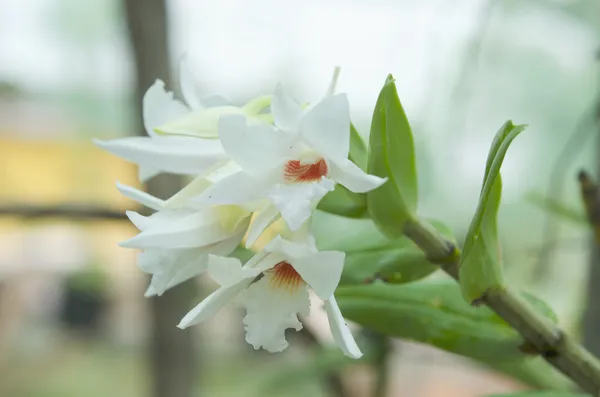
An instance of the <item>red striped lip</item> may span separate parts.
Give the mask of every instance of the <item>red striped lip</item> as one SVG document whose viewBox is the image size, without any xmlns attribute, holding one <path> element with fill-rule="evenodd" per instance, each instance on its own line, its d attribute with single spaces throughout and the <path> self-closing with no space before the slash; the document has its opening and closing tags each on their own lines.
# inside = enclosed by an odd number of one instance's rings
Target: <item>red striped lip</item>
<svg viewBox="0 0 600 397">
<path fill-rule="evenodd" d="M 323 176 L 327 176 L 328 172 L 328 167 L 326 162 L 323 158 L 313 164 L 303 164 L 298 160 L 291 160 L 286 163 L 284 167 L 284 178 L 288 181 L 299 183 L 306 182 L 312 182 L 320 180 Z"/>
<path fill-rule="evenodd" d="M 271 269 L 266 272 L 270 277 L 269 283 L 273 288 L 286 290 L 291 293 L 295 292 L 304 284 L 304 280 L 302 278 L 293 267 L 292 265 L 285 261 L 283 261 L 278 263 Z"/>
</svg>

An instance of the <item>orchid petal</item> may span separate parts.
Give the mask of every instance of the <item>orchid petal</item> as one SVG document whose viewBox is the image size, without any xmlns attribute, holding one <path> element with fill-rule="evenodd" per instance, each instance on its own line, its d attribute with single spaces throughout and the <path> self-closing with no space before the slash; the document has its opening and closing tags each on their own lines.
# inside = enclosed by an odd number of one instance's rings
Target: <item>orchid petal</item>
<svg viewBox="0 0 600 397">
<path fill-rule="evenodd" d="M 218 124 L 221 117 L 228 115 L 238 115 L 243 116 L 244 112 L 242 108 L 234 106 L 220 106 L 216 107 L 211 107 L 195 110 L 180 118 L 158 126 L 153 129 L 160 134 L 180 135 L 198 138 L 211 139 L 219 138 Z"/>
<path fill-rule="evenodd" d="M 171 120 L 185 116 L 191 110 L 173 97 L 173 92 L 166 91 L 164 82 L 160 80 L 156 80 L 154 84 L 148 88 L 143 97 L 143 118 L 145 128 L 149 136 L 155 136 L 154 128 Z"/>
<path fill-rule="evenodd" d="M 278 84 L 271 102 L 271 110 L 274 120 L 276 126 L 281 129 L 287 132 L 295 132 L 299 124 L 302 114 L 301 106 L 290 96 L 285 92 L 282 85 Z"/>
<path fill-rule="evenodd" d="M 311 238 L 307 238 L 305 242 L 300 242 L 292 241 L 283 238 L 279 235 L 278 235 L 264 247 L 265 251 L 282 254 L 290 258 L 299 258 L 311 255 L 317 252 L 316 247 L 315 247 Z"/>
<path fill-rule="evenodd" d="M 255 177 L 242 171 L 239 171 L 222 179 L 208 188 L 198 197 L 193 200 L 200 203 L 215 204 L 243 204 L 259 200 L 264 197 L 265 191 L 266 181 Z"/>
<path fill-rule="evenodd" d="M 142 231 L 146 230 L 152 226 L 152 221 L 149 217 L 145 216 L 142 215 L 134 211 L 128 210 L 130 211 L 126 211 L 126 215 L 128 218 L 132 223 L 138 230 Z"/>
<path fill-rule="evenodd" d="M 302 278 L 315 292 L 323 300 L 330 298 L 339 283 L 343 268 L 345 255 L 344 252 L 332 251 L 322 251 L 311 255 L 292 259 L 290 263 Z"/>
<path fill-rule="evenodd" d="M 159 169 L 155 168 L 151 166 L 143 165 L 139 165 L 138 168 L 138 179 L 143 182 L 147 181 L 158 175 L 162 173 L 163 172 Z"/>
<path fill-rule="evenodd" d="M 310 313 L 310 301 L 306 284 L 299 286 L 293 291 L 284 290 L 276 288 L 270 283 L 270 277 L 267 275 L 260 280 L 254 283 L 248 288 L 244 303 L 247 313 L 243 321 L 246 329 L 246 341 L 256 349 L 263 348 L 270 352 L 278 352 L 284 350 L 289 345 L 285 338 L 285 329 L 292 328 L 298 331 L 303 327 L 297 318 L 298 314 L 306 316 Z"/>
<path fill-rule="evenodd" d="M 278 217 L 279 213 L 278 209 L 274 205 L 269 205 L 263 209 L 257 212 L 255 218 L 251 221 L 250 226 L 247 233 L 246 240 L 246 244 L 245 244 L 247 248 L 252 246 L 269 225 L 273 223 Z"/>
<path fill-rule="evenodd" d="M 303 137 L 314 149 L 318 151 L 326 158 L 336 162 L 340 162 L 347 158 L 349 150 L 350 126 L 349 106 L 347 98 L 345 94 L 339 94 L 327 97 L 313 107 L 300 121 L 300 131 Z"/>
<path fill-rule="evenodd" d="M 330 164 L 329 177 L 347 188 L 351 191 L 357 193 L 364 193 L 373 190 L 386 182 L 387 178 L 381 178 L 377 176 L 368 174 L 366 173 L 352 162 L 346 159 L 346 160 L 340 163 L 331 162 Z"/>
<path fill-rule="evenodd" d="M 128 248 L 138 248 L 142 249 L 151 248 L 189 248 L 203 246 L 213 244 L 226 239 L 240 232 L 240 230 L 232 231 L 225 230 L 219 223 L 220 220 L 217 214 L 210 211 L 198 212 L 177 221 L 168 223 L 164 222 L 164 227 L 151 229 L 142 232 L 136 236 L 128 240 L 119 243 L 120 246 Z M 241 225 L 241 229 L 245 225 Z"/>
<path fill-rule="evenodd" d="M 198 324 L 213 316 L 228 303 L 232 301 L 238 294 L 240 292 L 246 288 L 253 281 L 250 279 L 245 279 L 239 283 L 227 288 L 220 288 L 211 294 L 186 314 L 177 326 L 179 329 L 184 329 L 190 326 Z"/>
<path fill-rule="evenodd" d="M 346 356 L 356 359 L 360 358 L 363 354 L 360 350 L 341 313 L 334 296 L 332 295 L 329 299 L 325 301 L 325 308 L 328 318 L 331 332 L 336 343 L 341 349 Z"/>
<path fill-rule="evenodd" d="M 288 184 L 277 184 L 268 191 L 268 196 L 273 204 L 277 207 L 288 226 L 293 231 L 297 231 L 309 217 L 319 201 L 330 191 L 334 190 L 334 184 L 330 179 L 322 178 L 319 182 Z"/>
<path fill-rule="evenodd" d="M 244 268 L 238 258 L 221 257 L 210 254 L 208 264 L 208 270 L 211 277 L 223 287 L 229 287 L 247 278 L 254 278 L 260 274 L 260 270 L 253 268 Z"/>
<path fill-rule="evenodd" d="M 107 141 L 93 140 L 98 146 L 120 157 L 145 167 L 150 167 L 153 171 L 160 170 L 164 172 L 179 174 L 201 174 L 219 162 L 227 158 L 219 141 L 187 137 L 170 136 L 153 138 L 143 137 L 131 137 Z M 145 177 L 155 175 L 151 173 Z"/>
<path fill-rule="evenodd" d="M 196 80 L 190 68 L 188 57 L 184 55 L 179 63 L 179 83 L 181 92 L 185 101 L 192 110 L 197 110 L 203 108 Z M 154 125 L 153 128 L 164 123 L 170 120 L 166 120 L 161 123 Z M 178 116 L 171 119 L 179 118 Z"/>
<path fill-rule="evenodd" d="M 167 290 L 201 274 L 207 270 L 209 259 L 209 254 L 222 255 L 229 255 L 239 244 L 242 238 L 243 234 L 239 234 L 228 239 L 212 245 L 198 248 L 184 249 L 149 249 L 138 256 L 138 265 L 144 271 L 153 274 L 150 286 L 146 292 L 146 296 L 161 295 Z"/>
<path fill-rule="evenodd" d="M 201 97 L 201 105 L 207 108 L 212 107 L 217 107 L 232 106 L 232 104 L 230 100 L 223 96 L 219 95 L 209 95 Z"/>
<path fill-rule="evenodd" d="M 199 275 L 206 271 L 208 262 L 208 255 L 205 249 L 181 249 L 177 250 L 149 249 L 138 255 L 138 266 L 144 271 L 152 274 L 151 284 L 145 294 L 146 297 L 157 295 L 160 296 L 167 290 Z"/>
<path fill-rule="evenodd" d="M 157 211 L 163 209 L 164 201 L 138 189 L 117 182 L 116 186 L 120 193 L 126 197 L 131 199 L 149 208 Z"/>
<path fill-rule="evenodd" d="M 219 135 L 224 148 L 228 155 L 246 171 L 251 174 L 260 175 L 270 171 L 284 162 L 291 154 L 292 139 L 288 136 L 276 130 L 271 126 L 265 123 L 259 123 L 247 124 L 245 117 L 239 116 L 223 116 L 219 123 Z"/>
</svg>

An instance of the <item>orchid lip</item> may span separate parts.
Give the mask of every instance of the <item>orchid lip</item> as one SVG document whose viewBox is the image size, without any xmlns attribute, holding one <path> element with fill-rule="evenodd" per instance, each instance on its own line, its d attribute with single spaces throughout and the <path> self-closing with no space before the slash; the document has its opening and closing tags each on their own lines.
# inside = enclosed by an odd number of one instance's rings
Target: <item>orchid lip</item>
<svg viewBox="0 0 600 397">
<path fill-rule="evenodd" d="M 322 158 L 313 163 L 307 164 L 302 163 L 300 160 L 289 160 L 284 166 L 284 179 L 289 182 L 301 183 L 318 181 L 323 177 L 327 177 L 329 170 L 328 163 Z"/>
<path fill-rule="evenodd" d="M 303 279 L 289 262 L 283 261 L 278 263 L 271 269 L 267 272 L 271 275 L 269 282 L 271 287 L 284 290 L 293 293 L 305 283 Z"/>
</svg>

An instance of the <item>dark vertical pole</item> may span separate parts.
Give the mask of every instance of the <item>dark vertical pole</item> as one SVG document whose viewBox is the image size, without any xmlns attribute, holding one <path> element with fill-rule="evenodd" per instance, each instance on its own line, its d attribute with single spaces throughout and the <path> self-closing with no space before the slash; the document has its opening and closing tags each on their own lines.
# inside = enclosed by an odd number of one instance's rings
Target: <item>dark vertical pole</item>
<svg viewBox="0 0 600 397">
<path fill-rule="evenodd" d="M 176 326 L 185 313 L 191 306 L 191 300 L 194 294 L 194 283 L 187 283 L 167 292 L 161 297 L 152 298 L 148 301 L 151 314 L 151 335 L 150 348 L 152 371 L 153 393 L 154 397 L 191 397 L 196 376 L 196 363 L 192 333 L 179 330 Z M 137 135 L 145 134 L 142 122 L 142 97 L 146 89 L 158 78 L 168 82 L 170 77 L 170 70 L 167 21 L 165 0 L 124 0 L 125 11 L 137 77 L 135 90 Z M 181 188 L 182 182 L 180 178 L 168 175 L 161 175 L 152 179 L 147 186 L 149 193 L 162 198 L 167 198 Z"/>
</svg>

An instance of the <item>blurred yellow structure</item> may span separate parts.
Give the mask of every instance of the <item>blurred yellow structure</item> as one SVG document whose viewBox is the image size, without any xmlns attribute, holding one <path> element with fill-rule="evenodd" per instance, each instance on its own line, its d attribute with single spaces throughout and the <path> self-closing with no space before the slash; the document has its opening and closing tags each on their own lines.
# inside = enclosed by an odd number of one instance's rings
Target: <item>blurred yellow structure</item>
<svg viewBox="0 0 600 397">
<path fill-rule="evenodd" d="M 46 286 L 59 285 L 64 275 L 93 263 L 100 263 L 111 279 L 111 294 L 110 323 L 114 324 L 112 332 L 118 339 L 133 340 L 138 338 L 139 329 L 135 329 L 135 335 L 130 335 L 131 325 L 119 328 L 116 319 L 129 316 L 130 311 L 143 314 L 141 307 L 145 276 L 135 265 L 136 251 L 119 248 L 116 243 L 132 236 L 135 232 L 130 223 L 124 220 L 94 220 L 78 221 L 67 216 L 49 219 L 26 218 L 11 215 L 0 217 L 0 284 L 4 284 L 3 328 L 0 333 L 0 361 L 7 358 L 7 350 L 17 338 L 24 324 L 35 316 L 35 306 L 27 305 L 28 301 L 44 302 Z M 90 142 L 83 142 L 0 139 L 0 208 L 68 206 L 94 207 L 117 212 L 137 208 L 138 204 L 122 196 L 115 187 L 116 181 L 140 188 L 136 166 L 99 149 Z"/>
<path fill-rule="evenodd" d="M 117 181 L 139 188 L 136 175 L 136 166 L 112 155 L 96 147 L 91 143 L 73 142 L 28 141 L 3 138 L 0 142 L 0 204 L 41 205 L 75 203 L 104 206 L 116 210 L 131 208 L 131 201 L 123 196 L 114 188 Z"/>
</svg>

